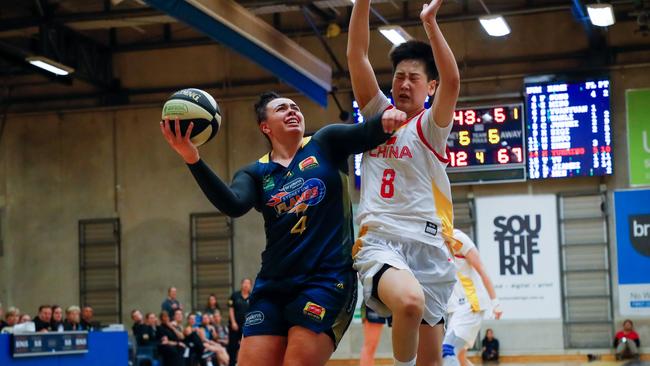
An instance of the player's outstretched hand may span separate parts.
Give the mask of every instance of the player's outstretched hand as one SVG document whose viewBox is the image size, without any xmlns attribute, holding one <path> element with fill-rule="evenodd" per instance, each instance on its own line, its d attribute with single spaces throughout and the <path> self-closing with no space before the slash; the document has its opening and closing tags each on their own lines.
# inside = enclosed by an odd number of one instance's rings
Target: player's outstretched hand
<svg viewBox="0 0 650 366">
<path fill-rule="evenodd" d="M 406 113 L 395 108 L 392 108 L 385 111 L 382 115 L 382 121 L 383 131 L 386 133 L 392 133 L 404 123 L 407 119 L 407 115 Z"/>
<path fill-rule="evenodd" d="M 184 137 L 180 130 L 180 122 L 177 117 L 175 121 L 175 132 L 172 133 L 169 123 L 169 117 L 159 123 L 161 131 L 165 139 L 169 144 L 183 159 L 187 164 L 195 164 L 200 158 L 198 150 L 192 143 L 190 140 L 191 132 L 194 124 L 191 122 Z"/>
<path fill-rule="evenodd" d="M 443 0 L 433 0 L 429 4 L 425 3 L 423 4 L 423 8 L 420 14 L 420 19 L 425 22 L 435 21 L 436 15 L 442 4 Z"/>
<path fill-rule="evenodd" d="M 429 35 L 433 25 L 436 21 L 436 15 L 442 4 L 443 0 L 435 0 L 427 4 L 425 3 L 420 14 L 420 18 L 423 24 L 428 35 Z"/>
</svg>

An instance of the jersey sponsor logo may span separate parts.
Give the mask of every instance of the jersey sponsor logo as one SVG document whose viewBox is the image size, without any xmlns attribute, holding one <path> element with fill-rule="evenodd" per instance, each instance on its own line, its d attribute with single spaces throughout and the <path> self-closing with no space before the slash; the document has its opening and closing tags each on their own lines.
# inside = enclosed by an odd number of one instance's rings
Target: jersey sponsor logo
<svg viewBox="0 0 650 366">
<path fill-rule="evenodd" d="M 275 186 L 275 183 L 273 177 L 270 175 L 265 175 L 263 179 L 263 187 L 264 191 L 268 191 L 272 190 Z"/>
<path fill-rule="evenodd" d="M 305 212 L 310 206 L 314 206 L 321 202 L 325 196 L 326 190 L 324 182 L 316 177 L 305 181 L 301 177 L 288 183 L 283 187 L 281 191 L 272 196 L 265 205 L 275 208 L 278 215 L 286 213 L 294 213 L 299 214 Z"/>
<path fill-rule="evenodd" d="M 282 190 L 286 192 L 290 192 L 295 190 L 304 185 L 304 179 L 300 178 L 298 178 L 286 184 L 282 187 Z"/>
<path fill-rule="evenodd" d="M 305 315 L 319 322 L 323 320 L 326 312 L 325 308 L 319 305 L 312 302 L 307 302 L 303 310 L 304 315 Z"/>
<path fill-rule="evenodd" d="M 299 163 L 299 168 L 302 172 L 303 171 L 317 167 L 319 164 L 315 156 L 310 156 L 303 160 Z"/>
<path fill-rule="evenodd" d="M 436 224 L 427 221 L 426 224 L 425 229 L 425 233 L 435 236 L 438 232 L 438 227 Z"/>
<path fill-rule="evenodd" d="M 254 312 L 249 312 L 246 316 L 245 322 L 244 326 L 248 326 L 257 325 L 263 323 L 265 318 L 264 313 L 260 311 L 252 311 Z"/>
</svg>

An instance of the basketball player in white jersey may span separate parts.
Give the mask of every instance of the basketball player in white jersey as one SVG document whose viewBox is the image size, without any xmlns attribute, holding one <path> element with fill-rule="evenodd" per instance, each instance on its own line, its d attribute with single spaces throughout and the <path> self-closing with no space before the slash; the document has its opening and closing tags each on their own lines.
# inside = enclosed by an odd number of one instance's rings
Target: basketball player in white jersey
<svg viewBox="0 0 650 366">
<path fill-rule="evenodd" d="M 447 353 L 456 353 L 461 366 L 470 366 L 473 364 L 466 358 L 466 352 L 473 344 L 477 336 L 486 313 L 491 310 L 494 319 L 500 319 L 502 311 L 492 283 L 485 270 L 474 242 L 462 231 L 454 228 L 454 240 L 452 246 L 454 254 L 456 258 L 455 262 L 457 269 L 457 281 L 448 305 L 449 319 L 443 344 L 443 355 Z"/>
<path fill-rule="evenodd" d="M 455 270 L 451 254 L 446 244 L 453 234 L 453 217 L 450 185 L 445 170 L 447 164 L 446 141 L 452 126 L 453 115 L 460 88 L 459 72 L 454 57 L 435 19 L 443 0 L 437 0 L 424 5 L 420 15 L 430 43 L 411 41 L 394 48 L 390 55 L 394 70 L 392 92 L 395 107 L 407 113 L 408 121 L 398 128 L 386 143 L 364 154 L 362 162 L 361 197 L 357 220 L 361 228 L 353 253 L 364 288 L 364 301 L 382 316 L 393 316 L 392 342 L 395 365 L 441 365 L 444 313 L 455 282 Z M 354 94 L 365 117 L 392 107 L 390 101 L 381 92 L 368 57 L 370 0 L 355 0 L 348 35 L 347 57 Z M 425 110 L 424 104 L 428 97 L 434 95 L 432 106 Z M 441 74 L 438 83 L 436 65 Z"/>
</svg>

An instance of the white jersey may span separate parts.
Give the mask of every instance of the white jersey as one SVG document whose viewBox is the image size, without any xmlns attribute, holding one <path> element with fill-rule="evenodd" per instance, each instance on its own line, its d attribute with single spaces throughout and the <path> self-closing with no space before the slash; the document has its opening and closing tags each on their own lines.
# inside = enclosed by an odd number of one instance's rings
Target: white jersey
<svg viewBox="0 0 650 366">
<path fill-rule="evenodd" d="M 386 143 L 364 153 L 361 165 L 361 194 L 359 210 L 356 220 L 364 232 L 368 231 L 384 236 L 403 237 L 439 247 L 445 244 L 443 236 L 451 237 L 453 229 L 453 211 L 450 184 L 445 170 L 448 163 L 446 148 L 446 143 L 452 124 L 445 128 L 441 128 L 434 123 L 431 114 L 431 109 L 427 109 L 419 113 L 398 129 Z M 367 118 L 392 107 L 388 98 L 380 92 L 363 108 L 362 114 Z"/>
<path fill-rule="evenodd" d="M 487 310 L 490 306 L 490 301 L 489 296 L 480 276 L 476 270 L 464 259 L 469 251 L 476 248 L 475 244 L 466 234 L 456 228 L 453 232 L 455 241 L 452 245 L 453 252 L 456 258 L 455 262 L 457 269 L 457 280 L 452 294 L 449 300 L 447 310 L 451 313 L 455 311 L 464 305 L 469 303 L 473 312 L 478 312 Z"/>
</svg>

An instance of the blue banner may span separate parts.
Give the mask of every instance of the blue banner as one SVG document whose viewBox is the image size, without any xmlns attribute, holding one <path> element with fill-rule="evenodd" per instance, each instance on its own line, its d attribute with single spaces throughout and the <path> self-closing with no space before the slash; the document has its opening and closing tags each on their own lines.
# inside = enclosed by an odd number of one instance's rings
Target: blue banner
<svg viewBox="0 0 650 366">
<path fill-rule="evenodd" d="M 650 265 L 650 190 L 634 190 L 616 191 L 614 194 L 618 267 L 619 298 L 621 315 L 650 315 Z"/>
</svg>

